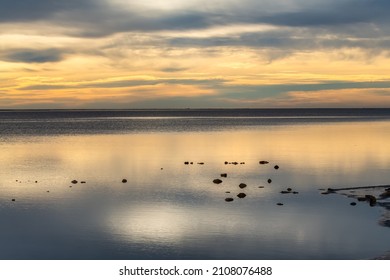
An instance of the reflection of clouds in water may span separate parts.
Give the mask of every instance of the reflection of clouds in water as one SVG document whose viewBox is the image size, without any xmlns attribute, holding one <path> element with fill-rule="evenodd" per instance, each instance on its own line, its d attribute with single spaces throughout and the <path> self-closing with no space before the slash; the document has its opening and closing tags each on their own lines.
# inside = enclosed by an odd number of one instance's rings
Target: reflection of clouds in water
<svg viewBox="0 0 390 280">
<path fill-rule="evenodd" d="M 118 207 L 114 209 L 107 218 L 108 227 L 113 233 L 130 242 L 144 242 L 167 243 L 171 243 L 180 242 L 181 239 L 197 229 L 193 226 L 195 221 L 191 214 L 184 208 L 162 203 L 156 204 L 146 204 L 142 203 L 137 205 L 128 207 Z"/>
</svg>

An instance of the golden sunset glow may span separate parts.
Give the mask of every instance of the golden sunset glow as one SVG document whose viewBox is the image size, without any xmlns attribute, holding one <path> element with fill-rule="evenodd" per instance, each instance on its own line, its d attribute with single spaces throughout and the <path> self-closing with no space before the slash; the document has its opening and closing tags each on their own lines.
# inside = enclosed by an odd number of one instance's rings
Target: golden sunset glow
<svg viewBox="0 0 390 280">
<path fill-rule="evenodd" d="M 306 3 L 300 0 L 284 1 L 235 1 L 140 1 L 100 0 L 67 1 L 59 5 L 47 0 L 31 1 L 24 3 L 5 0 L 0 3 L 0 108 L 172 108 L 207 107 L 390 107 L 390 58 L 388 48 L 389 37 L 388 30 L 387 1 L 333 1 L 317 0 Z"/>
</svg>

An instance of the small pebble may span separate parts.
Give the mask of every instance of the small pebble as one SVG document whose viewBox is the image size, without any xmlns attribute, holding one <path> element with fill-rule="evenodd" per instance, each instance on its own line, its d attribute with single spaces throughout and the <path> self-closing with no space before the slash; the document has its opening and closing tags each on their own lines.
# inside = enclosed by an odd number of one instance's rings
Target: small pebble
<svg viewBox="0 0 390 280">
<path fill-rule="evenodd" d="M 291 188 L 287 188 L 287 191 L 290 192 L 293 190 Z"/>
<path fill-rule="evenodd" d="M 223 173 L 219 176 L 224 177 L 226 178 L 227 177 L 227 173 Z"/>
<path fill-rule="evenodd" d="M 214 178 L 213 183 L 218 184 L 222 183 L 222 180 L 219 179 L 215 179 Z"/>
<path fill-rule="evenodd" d="M 279 167 L 280 166 L 276 165 L 275 164 L 274 169 L 278 170 L 276 169 L 279 169 Z"/>
<path fill-rule="evenodd" d="M 277 203 L 278 206 L 283 206 L 285 204 L 281 203 Z"/>
<path fill-rule="evenodd" d="M 244 183 L 240 183 L 239 186 L 241 189 L 246 187 L 248 186 Z"/>
<path fill-rule="evenodd" d="M 123 179 L 122 182 L 123 183 L 127 183 L 127 179 Z"/>
<path fill-rule="evenodd" d="M 257 188 L 264 188 L 264 186 L 260 186 Z"/>
<path fill-rule="evenodd" d="M 272 181 L 273 180 L 269 179 L 266 181 L 270 184 Z"/>
<path fill-rule="evenodd" d="M 356 202 L 351 202 L 350 205 L 352 206 L 356 206 Z"/>
<path fill-rule="evenodd" d="M 246 197 L 246 194 L 244 193 L 239 193 L 237 196 L 237 197 L 242 198 Z"/>
<path fill-rule="evenodd" d="M 17 200 L 13 199 L 12 199 L 13 202 Z"/>
<path fill-rule="evenodd" d="M 231 198 L 225 198 L 225 201 L 227 202 L 231 202 L 235 199 Z"/>
</svg>

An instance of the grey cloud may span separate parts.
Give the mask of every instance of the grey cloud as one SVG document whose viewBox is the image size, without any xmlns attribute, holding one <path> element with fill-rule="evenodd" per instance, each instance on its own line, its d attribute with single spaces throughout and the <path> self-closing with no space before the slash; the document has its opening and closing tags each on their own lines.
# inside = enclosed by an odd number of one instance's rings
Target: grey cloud
<svg viewBox="0 0 390 280">
<path fill-rule="evenodd" d="M 106 82 L 100 82 L 98 83 L 94 82 L 83 84 L 75 85 L 71 86 L 63 84 L 45 84 L 29 86 L 22 88 L 24 90 L 44 90 L 63 89 L 78 88 L 76 89 L 85 88 L 116 88 L 129 87 L 146 86 L 162 84 L 169 84 L 192 85 L 196 85 L 209 87 L 217 85 L 227 81 L 222 79 L 159 79 L 155 80 L 125 80 Z"/>
<path fill-rule="evenodd" d="M 12 62 L 33 63 L 39 63 L 54 62 L 61 61 L 64 57 L 65 53 L 70 52 L 65 50 L 51 48 L 53 49 L 44 49 L 40 50 L 30 49 L 13 49 L 0 52 L 0 60 Z"/>
<path fill-rule="evenodd" d="M 21 1 L 5 0 L 0 0 L 0 22 L 25 22 L 48 19 L 52 17 L 61 15 L 61 14 L 74 12 L 82 10 L 88 10 L 95 9 L 99 6 L 100 0 L 95 1 L 93 0 L 70 0 L 64 1 L 42 0 L 25 0 Z"/>
<path fill-rule="evenodd" d="M 286 4 L 275 1 L 256 1 L 250 0 L 222 2 L 219 6 L 201 7 L 195 7 L 185 10 L 181 9 L 166 11 L 151 8 L 141 10 L 135 6 L 126 10 L 108 0 L 74 0 L 62 1 L 40 0 L 30 0 L 20 1 L 0 0 L 0 22 L 12 22 L 47 21 L 58 25 L 71 27 L 75 29 L 74 34 L 82 36 L 104 36 L 119 32 L 171 30 L 203 29 L 217 25 L 221 26 L 233 24 L 254 23 L 296 27 L 330 27 L 361 23 L 379 23 L 388 20 L 389 1 L 381 0 L 367 0 L 355 1 L 351 0 L 329 1 L 314 1 L 308 4 L 298 0 L 292 1 L 294 8 L 288 9 Z"/>
<path fill-rule="evenodd" d="M 182 67 L 164 67 L 166 68 L 161 68 L 160 71 L 165 72 L 172 73 L 176 72 L 180 72 L 188 70 L 188 68 Z"/>
<path fill-rule="evenodd" d="M 236 85 L 232 86 L 226 85 L 220 88 L 221 96 L 229 98 L 242 99 L 262 97 L 272 97 L 276 96 L 290 92 L 299 91 L 305 92 L 311 91 L 330 90 L 353 89 L 365 89 L 370 88 L 375 89 L 386 88 L 390 88 L 390 81 L 374 82 L 351 82 L 345 81 L 343 82 L 326 82 L 322 83 L 302 84 L 287 84 L 265 85 L 255 85 L 251 86 L 245 85 Z"/>
</svg>

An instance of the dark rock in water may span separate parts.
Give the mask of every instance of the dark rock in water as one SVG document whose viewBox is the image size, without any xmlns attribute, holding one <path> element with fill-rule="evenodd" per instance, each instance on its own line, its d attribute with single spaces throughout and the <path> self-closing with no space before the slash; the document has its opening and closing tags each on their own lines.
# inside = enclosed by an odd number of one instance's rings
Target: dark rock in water
<svg viewBox="0 0 390 280">
<path fill-rule="evenodd" d="M 358 197 L 357 200 L 360 201 L 366 201 L 367 200 L 366 197 Z"/>
<path fill-rule="evenodd" d="M 239 186 L 242 190 L 244 188 L 248 186 L 244 183 L 240 183 Z"/>
<path fill-rule="evenodd" d="M 38 181 L 35 181 L 35 183 L 38 183 Z"/>
<path fill-rule="evenodd" d="M 51 191 L 47 190 L 47 194 L 48 193 Z"/>
<path fill-rule="evenodd" d="M 273 180 L 269 179 L 266 181 L 270 184 L 272 181 Z"/>
<path fill-rule="evenodd" d="M 127 183 L 127 179 L 122 179 L 122 183 Z"/>
<path fill-rule="evenodd" d="M 268 164 L 270 162 L 266 161 L 259 161 L 259 164 Z"/>
<path fill-rule="evenodd" d="M 244 162 L 240 162 L 241 165 L 244 165 L 246 163 Z"/>
<path fill-rule="evenodd" d="M 204 162 L 199 162 L 196 164 L 200 165 L 204 165 Z"/>
<path fill-rule="evenodd" d="M 264 188 L 264 186 L 260 186 L 257 188 Z"/>
<path fill-rule="evenodd" d="M 224 163 L 225 165 L 229 164 L 229 162 L 225 161 Z"/>
<path fill-rule="evenodd" d="M 159 169 L 162 170 L 163 170 L 163 168 Z"/>
<path fill-rule="evenodd" d="M 356 202 L 351 202 L 350 205 L 352 206 L 356 206 Z"/>
<path fill-rule="evenodd" d="M 225 193 L 232 193 L 230 191 L 226 191 Z"/>
<path fill-rule="evenodd" d="M 77 184 L 79 182 L 76 180 L 72 180 L 71 183 L 73 184 Z"/>
<path fill-rule="evenodd" d="M 382 193 L 379 195 L 381 199 L 385 199 L 390 197 L 390 190 L 386 190 L 386 191 Z"/>
<path fill-rule="evenodd" d="M 215 179 L 214 178 L 213 183 L 218 184 L 222 183 L 223 181 L 219 179 Z"/>
<path fill-rule="evenodd" d="M 369 203 L 371 207 L 372 206 L 375 206 L 377 201 L 375 196 L 371 195 L 365 195 L 365 197 Z"/>
<path fill-rule="evenodd" d="M 292 192 L 288 191 L 282 191 L 279 193 L 284 194 L 288 194 Z"/>
<path fill-rule="evenodd" d="M 275 164 L 274 169 L 278 170 L 276 169 L 279 169 L 279 167 L 280 166 L 276 165 Z"/>
<path fill-rule="evenodd" d="M 246 197 L 246 194 L 244 193 L 239 193 L 237 196 L 237 197 L 242 198 Z"/>
<path fill-rule="evenodd" d="M 190 163 L 187 161 L 183 163 L 186 165 L 188 165 Z"/>
<path fill-rule="evenodd" d="M 226 178 L 227 177 L 227 173 L 223 173 L 219 176 L 224 177 Z"/>
<path fill-rule="evenodd" d="M 17 201 L 15 200 L 17 199 L 12 199 L 13 202 Z"/>
<path fill-rule="evenodd" d="M 233 165 L 238 165 L 238 162 L 232 162 Z"/>
<path fill-rule="evenodd" d="M 191 165 L 193 165 L 193 162 L 190 162 Z"/>
<path fill-rule="evenodd" d="M 86 181 L 82 181 L 79 183 L 84 184 L 86 183 Z"/>
<path fill-rule="evenodd" d="M 293 194 L 299 194 L 299 192 L 295 191 L 294 190 Z"/>
<path fill-rule="evenodd" d="M 235 199 L 228 197 L 230 198 L 225 198 L 226 203 L 227 202 L 231 202 Z"/>
<path fill-rule="evenodd" d="M 278 206 L 283 206 L 285 204 L 281 203 L 277 203 Z"/>
<path fill-rule="evenodd" d="M 287 188 L 287 191 L 290 192 L 293 190 L 291 188 Z"/>
</svg>

